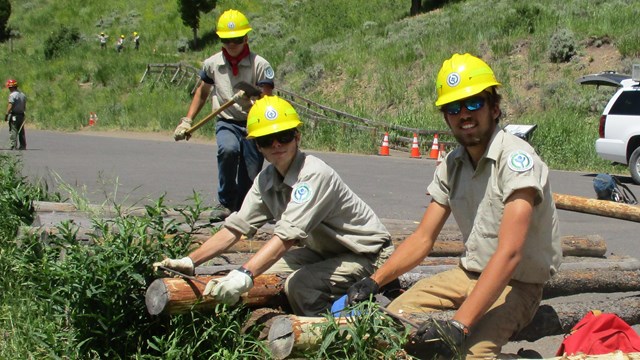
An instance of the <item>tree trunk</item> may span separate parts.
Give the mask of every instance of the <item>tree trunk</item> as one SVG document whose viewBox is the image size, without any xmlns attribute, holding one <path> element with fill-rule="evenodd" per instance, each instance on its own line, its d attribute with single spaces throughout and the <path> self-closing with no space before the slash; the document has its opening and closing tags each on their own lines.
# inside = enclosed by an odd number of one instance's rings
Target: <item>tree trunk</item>
<svg viewBox="0 0 640 360">
<path fill-rule="evenodd" d="M 637 297 L 621 299 L 615 303 L 604 301 L 542 305 L 539 308 L 531 323 L 520 332 L 512 337 L 511 341 L 535 341 L 547 336 L 566 334 L 591 310 L 597 309 L 610 313 L 615 313 L 630 325 L 640 324 L 640 302 Z M 294 315 L 280 315 L 268 324 L 268 345 L 276 358 L 283 359 L 292 354 L 315 348 L 322 342 L 321 333 L 317 325 L 328 321 L 323 317 L 302 317 Z M 430 318 L 443 319 L 451 319 L 455 312 L 454 310 L 437 312 L 403 314 L 408 319 L 419 324 Z M 344 317 L 336 318 L 340 326 L 350 326 Z"/>
<path fill-rule="evenodd" d="M 557 208 L 567 210 L 592 214 L 626 220 L 640 222 L 640 206 L 614 202 L 612 201 L 592 199 L 583 197 L 568 195 L 553 193 L 554 199 Z"/>
<path fill-rule="evenodd" d="M 543 299 L 590 292 L 606 293 L 632 291 L 640 291 L 640 261 L 630 258 L 585 262 L 576 261 L 563 264 L 568 270 L 561 269 L 555 277 L 545 284 L 543 292 Z M 196 268 L 197 281 L 178 278 L 164 278 L 155 280 L 147 290 L 145 298 L 148 312 L 153 315 L 162 314 L 177 314 L 186 312 L 193 306 L 200 310 L 213 309 L 215 302 L 201 295 L 206 283 L 213 278 L 218 278 L 238 265 L 201 267 Z M 248 293 L 243 295 L 241 301 L 250 307 L 262 307 L 285 308 L 289 306 L 283 291 L 286 274 L 264 274 L 256 277 L 254 287 Z M 435 264 L 430 266 L 419 266 L 399 277 L 400 287 L 405 290 L 412 286 L 419 280 L 456 267 L 449 263 L 449 259 L 433 259 Z"/>
<path fill-rule="evenodd" d="M 190 309 L 203 310 L 212 310 L 216 303 L 212 298 L 202 296 L 206 283 L 210 280 L 223 277 L 219 276 L 195 276 L 196 280 L 179 278 L 163 278 L 154 280 L 147 289 L 145 296 L 145 301 L 148 312 L 152 315 L 167 314 L 177 314 L 186 312 Z M 276 308 L 287 303 L 283 290 L 285 277 L 275 274 L 257 276 L 254 281 L 254 287 L 246 293 L 241 296 L 241 301 L 250 308 L 267 307 L 272 307 Z"/>
</svg>

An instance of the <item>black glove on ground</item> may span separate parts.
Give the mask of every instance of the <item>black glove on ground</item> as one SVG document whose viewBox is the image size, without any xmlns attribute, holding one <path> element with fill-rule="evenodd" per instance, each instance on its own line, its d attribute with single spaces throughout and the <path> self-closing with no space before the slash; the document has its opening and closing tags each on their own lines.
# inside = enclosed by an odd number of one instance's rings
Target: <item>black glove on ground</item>
<svg viewBox="0 0 640 360">
<path fill-rule="evenodd" d="M 405 345 L 405 349 L 409 355 L 422 359 L 433 359 L 439 356 L 448 359 L 454 358 L 455 354 L 464 351 L 464 345 L 468 332 L 464 325 L 454 320 L 447 321 L 430 319 L 423 323 L 413 336 L 410 337 L 409 342 Z"/>
<path fill-rule="evenodd" d="M 347 305 L 350 305 L 359 302 L 367 300 L 373 295 L 375 295 L 379 290 L 379 286 L 374 280 L 369 277 L 366 277 L 361 280 L 355 283 L 348 289 L 347 294 Z"/>
</svg>

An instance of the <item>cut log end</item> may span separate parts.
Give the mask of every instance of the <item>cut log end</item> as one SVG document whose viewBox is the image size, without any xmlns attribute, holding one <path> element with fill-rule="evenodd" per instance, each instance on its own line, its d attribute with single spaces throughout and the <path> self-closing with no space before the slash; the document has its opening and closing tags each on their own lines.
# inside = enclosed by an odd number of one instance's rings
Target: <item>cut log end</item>
<svg viewBox="0 0 640 360">
<path fill-rule="evenodd" d="M 145 295 L 145 302 L 148 312 L 152 315 L 158 315 L 162 313 L 165 309 L 169 301 L 169 292 L 164 282 L 160 279 L 155 279 L 148 288 Z"/>
<path fill-rule="evenodd" d="M 279 316 L 271 325 L 268 336 L 268 342 L 271 352 L 275 359 L 284 359 L 290 355 L 293 349 L 295 337 L 293 331 L 292 321 L 286 316 Z"/>
</svg>

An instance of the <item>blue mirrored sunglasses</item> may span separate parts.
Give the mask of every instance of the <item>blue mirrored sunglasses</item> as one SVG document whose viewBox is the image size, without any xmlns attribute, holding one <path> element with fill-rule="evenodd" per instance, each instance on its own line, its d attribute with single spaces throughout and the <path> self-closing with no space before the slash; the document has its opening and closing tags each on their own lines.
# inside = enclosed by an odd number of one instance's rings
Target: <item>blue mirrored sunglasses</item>
<svg viewBox="0 0 640 360">
<path fill-rule="evenodd" d="M 472 111 L 476 111 L 480 109 L 485 105 L 486 99 L 480 95 L 473 97 L 454 102 L 443 105 L 443 110 L 450 115 L 456 115 L 460 113 L 464 104 L 467 110 Z"/>
</svg>

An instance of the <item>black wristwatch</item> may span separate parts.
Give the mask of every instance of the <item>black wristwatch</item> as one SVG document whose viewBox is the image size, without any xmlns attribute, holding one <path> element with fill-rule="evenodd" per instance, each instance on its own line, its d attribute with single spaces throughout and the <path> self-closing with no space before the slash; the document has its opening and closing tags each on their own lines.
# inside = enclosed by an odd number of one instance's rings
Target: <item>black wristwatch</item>
<svg viewBox="0 0 640 360">
<path fill-rule="evenodd" d="M 242 266 L 237 269 L 237 270 L 247 275 L 251 278 L 252 282 L 254 279 L 254 275 L 250 270 L 245 268 L 245 267 Z"/>
<path fill-rule="evenodd" d="M 451 326 L 452 325 L 458 329 L 466 336 L 470 335 L 469 334 L 469 328 L 465 325 L 458 321 L 453 319 L 451 320 L 450 321 Z"/>
</svg>

